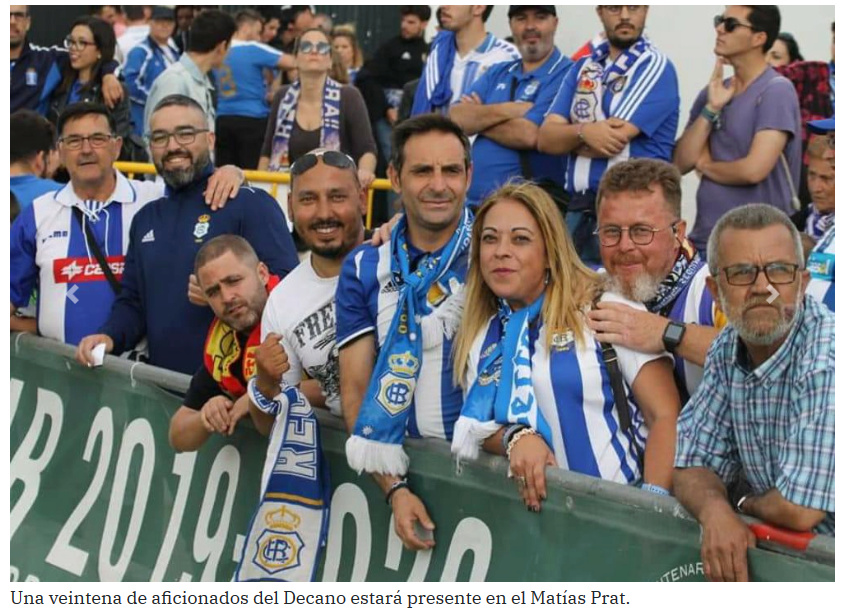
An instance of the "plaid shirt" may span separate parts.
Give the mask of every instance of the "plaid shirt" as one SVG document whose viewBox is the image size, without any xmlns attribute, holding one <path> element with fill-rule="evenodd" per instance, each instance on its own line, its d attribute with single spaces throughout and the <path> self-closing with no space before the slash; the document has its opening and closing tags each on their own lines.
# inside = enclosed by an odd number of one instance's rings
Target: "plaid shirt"
<svg viewBox="0 0 843 611">
<path fill-rule="evenodd" d="M 750 366 L 745 347 L 732 326 L 728 326 L 713 343 L 706 358 L 703 381 L 679 417 L 675 467 L 703 467 L 711 470 L 727 483 L 734 481 L 742 468 L 756 495 L 775 488 L 792 504 L 826 511 L 827 515 L 814 532 L 834 535 L 835 430 L 834 425 L 834 315 L 812 298 L 806 296 L 805 304 L 785 342 L 772 357 L 754 369 Z"/>
<path fill-rule="evenodd" d="M 834 116 L 833 93 L 834 75 L 833 68 L 834 64 L 816 61 L 803 61 L 776 68 L 778 72 L 790 80 L 796 88 L 799 101 L 802 121 L 802 136 L 803 152 L 807 147 L 807 143 L 810 133 L 806 125 L 810 121 Z M 807 166 L 807 154 L 803 163 Z"/>
</svg>

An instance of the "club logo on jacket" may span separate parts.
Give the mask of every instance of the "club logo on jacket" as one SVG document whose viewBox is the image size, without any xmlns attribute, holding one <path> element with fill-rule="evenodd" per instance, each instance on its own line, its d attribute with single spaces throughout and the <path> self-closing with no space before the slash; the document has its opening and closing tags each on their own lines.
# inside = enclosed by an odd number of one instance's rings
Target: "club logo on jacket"
<svg viewBox="0 0 843 611">
<path fill-rule="evenodd" d="M 209 231 L 210 219 L 210 215 L 204 214 L 198 218 L 198 221 L 194 228 L 193 234 L 198 242 L 207 235 Z"/>
</svg>

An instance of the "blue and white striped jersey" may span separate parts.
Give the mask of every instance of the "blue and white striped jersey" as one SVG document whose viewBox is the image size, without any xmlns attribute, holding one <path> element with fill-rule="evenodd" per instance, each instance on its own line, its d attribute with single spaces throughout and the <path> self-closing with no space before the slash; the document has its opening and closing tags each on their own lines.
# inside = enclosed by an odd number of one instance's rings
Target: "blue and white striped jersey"
<svg viewBox="0 0 843 611">
<path fill-rule="evenodd" d="M 451 105 L 457 103 L 464 94 L 468 93 L 475 82 L 492 66 L 502 62 L 508 62 L 521 59 L 520 54 L 514 45 L 504 40 L 499 39 L 489 32 L 482 44 L 464 57 L 460 57 L 458 53 L 454 53 L 454 60 L 450 78 L 450 84 L 452 92 Z M 427 65 L 431 65 L 429 59 Z"/>
<path fill-rule="evenodd" d="M 368 333 L 376 332 L 376 347 L 380 349 L 396 311 L 399 288 L 394 279 L 391 269 L 391 246 L 388 242 L 377 249 L 366 243 L 348 255 L 343 265 L 336 293 L 337 350 Z M 453 382 L 452 341 L 446 339 L 440 347 L 423 350 L 422 362 L 407 424 L 407 434 L 412 437 L 432 437 L 450 440 L 453 434 L 453 426 L 460 413 L 462 405 L 462 392 Z M 430 291 L 427 306 L 432 310 L 457 288 L 436 283 Z M 464 283 L 469 256 L 467 252 L 456 260 L 453 269 Z M 412 259 L 414 249 L 410 247 Z"/>
<path fill-rule="evenodd" d="M 38 286 L 38 326 L 40 335 L 75 345 L 85 336 L 95 333 L 107 318 L 114 300 L 114 294 L 99 264 L 88 246 L 83 229 L 73 214 L 73 207 L 83 209 L 83 221 L 91 229 L 112 271 L 119 281 L 122 275 L 132 219 L 145 204 L 163 196 L 163 187 L 152 182 L 131 181 L 116 171 L 116 187 L 108 202 L 81 201 L 69 183 L 60 190 L 42 195 L 23 211 L 12 227 L 10 256 L 11 302 L 18 307 L 27 306 L 34 287 Z"/>
<path fill-rule="evenodd" d="M 565 469 L 620 483 L 632 483 L 641 477 L 631 438 L 621 431 L 610 380 L 599 343 L 584 322 L 585 340 L 582 345 L 576 344 L 572 333 L 560 333 L 551 338 L 549 352 L 545 328 L 542 324 L 535 340 L 532 361 L 532 384 L 539 410 L 550 427 L 547 443 L 551 446 L 559 467 Z M 630 433 L 635 435 L 639 446 L 644 447 L 648 432 L 643 416 L 632 395 L 631 388 L 642 367 L 648 362 L 665 357 L 665 353 L 650 355 L 643 354 L 615 345 L 620 369 L 626 386 L 632 425 Z M 470 352 L 466 388 L 470 388 L 476 378 L 480 356 L 488 347 L 488 323 L 480 333 Z M 601 300 L 618 302 L 643 310 L 643 306 L 607 292 Z"/>
<path fill-rule="evenodd" d="M 616 117 L 634 125 L 642 132 L 626 146 L 623 151 L 614 157 L 592 159 L 571 153 L 568 164 L 566 187 L 570 193 L 596 192 L 603 174 L 612 165 L 634 158 L 651 158 L 671 161 L 678 124 L 679 112 L 678 78 L 672 62 L 655 47 L 649 46 L 624 76 L 604 88 L 602 108 L 607 118 Z M 589 76 L 581 73 L 591 58 L 582 58 L 567 74 L 549 112 L 572 122 L 571 116 L 576 110 L 573 106 L 577 92 L 586 94 L 593 92 L 594 86 L 589 80 Z"/>
<path fill-rule="evenodd" d="M 835 311 L 835 271 L 834 267 L 835 259 L 835 228 L 833 225 L 815 246 L 808 261 L 808 268 L 811 273 L 811 280 L 807 288 L 807 294 L 813 296 L 818 302 L 822 303 L 833 312 Z"/>
<path fill-rule="evenodd" d="M 214 71 L 218 94 L 217 116 L 238 116 L 256 118 L 264 118 L 268 116 L 270 108 L 267 98 L 267 84 L 264 78 L 264 69 L 276 69 L 283 53 L 263 43 L 249 41 L 233 40 L 229 51 L 221 68 Z"/>
</svg>

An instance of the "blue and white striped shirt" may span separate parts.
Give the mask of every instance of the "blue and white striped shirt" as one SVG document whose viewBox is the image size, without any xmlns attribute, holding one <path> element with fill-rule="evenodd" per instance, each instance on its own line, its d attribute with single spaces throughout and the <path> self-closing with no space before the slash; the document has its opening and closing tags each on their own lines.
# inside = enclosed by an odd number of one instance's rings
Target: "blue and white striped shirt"
<svg viewBox="0 0 843 611">
<path fill-rule="evenodd" d="M 452 92 L 451 105 L 456 104 L 464 94 L 468 93 L 475 82 L 491 67 L 499 63 L 521 59 L 520 54 L 515 46 L 509 42 L 499 39 L 489 32 L 481 45 L 463 57 L 455 52 L 450 78 L 450 84 Z"/>
<path fill-rule="evenodd" d="M 816 245 L 808 260 L 808 268 L 811 273 L 811 280 L 807 289 L 807 294 L 812 296 L 834 312 L 835 308 L 835 229 L 833 225 Z"/>
<path fill-rule="evenodd" d="M 629 434 L 634 434 L 640 448 L 645 446 L 648 431 L 641 412 L 635 402 L 631 388 L 642 367 L 649 362 L 666 356 L 666 354 L 641 354 L 619 346 L 614 346 L 627 392 L 632 427 L 630 433 L 622 433 L 609 376 L 599 343 L 584 322 L 585 341 L 581 345 L 573 343 L 573 335 L 562 336 L 562 342 L 552 341 L 549 353 L 545 326 L 541 326 L 535 339 L 532 360 L 532 384 L 539 410 L 550 428 L 546 441 L 553 451 L 559 467 L 565 469 L 624 484 L 632 483 L 642 476 Z M 488 347 L 488 323 L 476 339 L 469 356 L 466 388 L 470 388 L 476 379 L 480 356 Z M 643 311 L 643 306 L 607 292 L 600 301 L 616 301 Z"/>
<path fill-rule="evenodd" d="M 733 327 L 729 326 L 718 336 L 708 352 L 702 383 L 683 411 L 678 422 L 676 468 L 700 467 L 709 469 L 727 483 L 734 481 L 742 468 L 756 495 L 775 489 L 791 503 L 827 512 L 827 518 L 814 530 L 823 534 L 834 534 L 835 489 L 835 448 L 834 399 L 835 347 L 834 314 L 808 295 L 786 340 L 773 356 L 754 369 L 750 366 L 745 347 Z"/>
<path fill-rule="evenodd" d="M 653 158 L 671 162 L 678 124 L 679 112 L 679 96 L 677 75 L 672 62 L 655 47 L 650 45 L 624 76 L 614 82 L 619 84 L 605 87 L 601 106 L 607 118 L 613 117 L 625 120 L 639 129 L 641 133 L 626 146 L 622 152 L 611 158 L 589 158 L 571 154 L 568 163 L 566 187 L 570 193 L 596 192 L 603 174 L 612 165 L 634 158 Z M 560 116 L 570 122 L 576 95 L 579 89 L 586 86 L 580 80 L 589 78 L 581 73 L 591 59 L 586 57 L 579 60 L 567 74 L 549 112 Z"/>
<path fill-rule="evenodd" d="M 368 333 L 375 332 L 378 351 L 383 343 L 396 311 L 399 288 L 394 279 L 391 269 L 391 246 L 389 241 L 378 249 L 366 243 L 348 255 L 343 265 L 336 293 L 337 350 Z M 452 341 L 446 339 L 440 347 L 423 350 L 422 362 L 407 424 L 407 435 L 414 437 L 432 437 L 450 440 L 453 434 L 453 426 L 462 408 L 462 391 L 453 383 Z M 435 309 L 444 297 L 452 293 L 457 288 L 435 284 L 428 296 L 428 308 Z M 464 283 L 468 260 L 468 251 L 457 259 L 452 268 Z M 410 246 L 411 261 L 418 260 L 422 253 Z"/>
</svg>

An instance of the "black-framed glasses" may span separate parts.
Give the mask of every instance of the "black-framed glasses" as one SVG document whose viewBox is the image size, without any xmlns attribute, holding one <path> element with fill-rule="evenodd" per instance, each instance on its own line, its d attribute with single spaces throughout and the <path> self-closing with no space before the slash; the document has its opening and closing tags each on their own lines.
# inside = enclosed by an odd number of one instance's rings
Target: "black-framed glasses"
<svg viewBox="0 0 843 611">
<path fill-rule="evenodd" d="M 727 283 L 733 286 L 749 286 L 755 283 L 760 272 L 763 271 L 769 283 L 776 285 L 784 285 L 793 283 L 796 278 L 797 271 L 800 270 L 800 266 L 796 264 L 777 262 L 773 262 L 763 266 L 740 264 L 727 267 L 721 270 L 726 277 Z"/>
<path fill-rule="evenodd" d="M 67 36 L 63 41 L 65 49 L 77 49 L 83 51 L 90 46 L 96 46 L 96 42 L 81 39 L 77 39 Z"/>
<path fill-rule="evenodd" d="M 10 20 L 12 19 L 19 20 L 23 20 L 29 17 L 28 13 L 27 12 L 19 11 L 10 11 Z"/>
<path fill-rule="evenodd" d="M 299 176 L 316 166 L 319 158 L 322 158 L 324 164 L 339 169 L 352 169 L 356 170 L 356 165 L 352 158 L 339 151 L 328 150 L 320 151 L 310 152 L 299 158 L 294 162 L 290 169 L 290 173 L 291 177 Z"/>
<path fill-rule="evenodd" d="M 750 24 L 744 23 L 733 17 L 725 17 L 722 15 L 716 15 L 714 18 L 714 26 L 716 30 L 722 24 L 726 33 L 731 33 L 739 27 L 746 27 L 756 32 L 756 28 Z"/>
<path fill-rule="evenodd" d="M 106 146 L 115 136 L 113 134 L 95 133 L 88 136 L 75 135 L 63 136 L 58 140 L 67 150 L 78 150 L 82 148 L 84 142 L 87 141 L 92 148 L 101 148 Z"/>
<path fill-rule="evenodd" d="M 612 247 L 618 245 L 622 238 L 623 233 L 627 232 L 631 241 L 635 244 L 641 246 L 645 246 L 651 244 L 655 238 L 655 234 L 662 231 L 671 230 L 675 231 L 676 223 L 672 223 L 669 227 L 658 229 L 648 225 L 641 224 L 625 227 L 614 225 L 607 225 L 599 228 L 592 234 L 598 236 L 601 245 L 608 247 Z"/>
<path fill-rule="evenodd" d="M 195 142 L 197 134 L 208 133 L 210 129 L 185 128 L 181 128 L 171 132 L 160 130 L 149 133 L 146 137 L 147 141 L 152 148 L 160 149 L 168 146 L 170 139 L 174 138 L 177 144 L 182 145 L 189 145 Z"/>
<path fill-rule="evenodd" d="M 625 7 L 629 13 L 634 14 L 640 11 L 645 5 L 603 5 L 604 10 L 611 14 L 616 15 L 621 14 Z"/>
<path fill-rule="evenodd" d="M 314 53 L 314 52 L 320 55 L 329 55 L 331 51 L 331 47 L 330 43 L 322 41 L 318 42 L 308 41 L 301 41 L 298 48 L 298 52 L 306 54 Z"/>
</svg>

